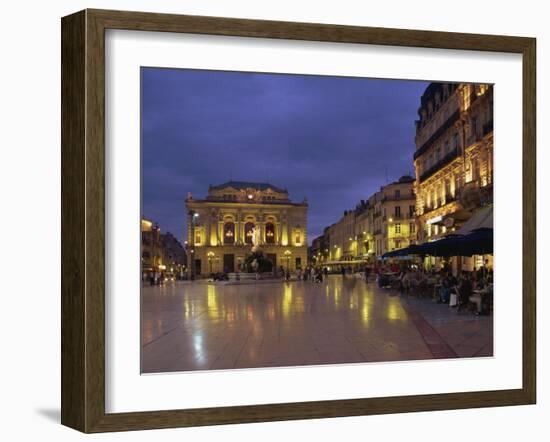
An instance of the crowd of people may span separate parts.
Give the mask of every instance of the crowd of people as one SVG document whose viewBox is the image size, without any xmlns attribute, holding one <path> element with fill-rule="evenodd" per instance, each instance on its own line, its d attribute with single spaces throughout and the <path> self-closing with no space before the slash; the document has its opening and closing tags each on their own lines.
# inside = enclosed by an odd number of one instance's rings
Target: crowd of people
<svg viewBox="0 0 550 442">
<path fill-rule="evenodd" d="M 303 269 L 299 268 L 296 272 L 296 279 L 300 281 L 309 281 L 319 283 L 323 282 L 323 280 L 328 274 L 328 267 L 314 266 L 309 265 Z M 288 270 L 285 273 L 285 278 L 288 282 L 290 279 L 290 274 Z"/>
<path fill-rule="evenodd" d="M 144 272 L 142 275 L 142 279 L 143 281 L 147 281 L 149 282 L 151 286 L 157 285 L 161 285 L 164 283 L 165 279 L 165 273 L 161 271 L 152 271 L 148 272 Z"/>
<path fill-rule="evenodd" d="M 444 268 L 439 271 L 430 271 L 403 269 L 398 275 L 399 290 L 403 293 L 418 292 L 426 294 L 432 293 L 438 303 L 448 304 L 459 309 L 466 309 L 475 304 L 477 314 L 488 314 L 492 305 L 493 272 L 488 267 L 484 266 L 473 272 L 461 271 L 458 276 L 454 276 L 450 269 Z"/>
</svg>

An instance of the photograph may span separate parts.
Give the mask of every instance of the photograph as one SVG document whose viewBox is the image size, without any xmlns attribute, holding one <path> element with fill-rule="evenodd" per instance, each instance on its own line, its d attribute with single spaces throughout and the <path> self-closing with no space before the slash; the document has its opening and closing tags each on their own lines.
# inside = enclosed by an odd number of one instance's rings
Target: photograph
<svg viewBox="0 0 550 442">
<path fill-rule="evenodd" d="M 140 222 L 141 246 L 141 374 L 345 364 L 382 363 L 493 356 L 493 84 L 167 68 L 145 66 L 141 68 L 141 218 Z"/>
</svg>

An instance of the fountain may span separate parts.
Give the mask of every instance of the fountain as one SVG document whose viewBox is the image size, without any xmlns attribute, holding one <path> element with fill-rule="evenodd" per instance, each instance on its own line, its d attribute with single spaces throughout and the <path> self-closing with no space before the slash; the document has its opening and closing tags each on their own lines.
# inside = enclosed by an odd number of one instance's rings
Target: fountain
<svg viewBox="0 0 550 442">
<path fill-rule="evenodd" d="M 246 271 L 249 273 L 261 274 L 264 273 L 272 272 L 273 268 L 273 263 L 265 257 L 262 250 L 260 246 L 261 242 L 261 233 L 259 227 L 255 226 L 252 231 L 252 247 L 251 252 L 245 258 L 244 262 Z"/>
<path fill-rule="evenodd" d="M 259 227 L 255 226 L 252 230 L 251 241 L 252 239 L 252 247 L 250 252 L 245 257 L 243 263 L 242 273 L 233 273 L 229 274 L 229 279 L 233 281 L 265 279 L 265 277 L 271 278 L 273 275 L 273 264 L 270 260 L 266 258 L 261 248 L 261 232 Z"/>
</svg>

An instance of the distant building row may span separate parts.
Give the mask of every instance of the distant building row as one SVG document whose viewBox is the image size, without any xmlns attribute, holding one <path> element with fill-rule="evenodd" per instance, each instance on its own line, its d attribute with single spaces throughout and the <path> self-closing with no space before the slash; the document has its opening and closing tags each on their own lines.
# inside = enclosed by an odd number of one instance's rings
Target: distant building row
<svg viewBox="0 0 550 442">
<path fill-rule="evenodd" d="M 382 187 L 367 200 L 361 201 L 354 210 L 345 211 L 341 219 L 325 229 L 323 235 L 313 240 L 311 250 L 311 258 L 316 262 L 334 263 L 343 261 L 358 262 L 365 261 L 382 255 L 390 250 L 405 247 L 417 241 L 418 236 L 415 213 L 415 197 L 413 191 L 414 178 L 407 176 L 403 176 L 397 181 Z"/>
<path fill-rule="evenodd" d="M 162 234 L 159 226 L 151 221 L 142 218 L 141 223 L 141 265 L 142 273 L 159 272 L 166 272 L 176 275 L 186 270 L 186 254 L 184 248 L 174 235 L 169 232 Z"/>
<path fill-rule="evenodd" d="M 342 218 L 324 230 L 324 234 L 313 240 L 309 255 L 313 261 L 326 263 L 348 261 L 364 262 L 380 257 L 386 252 L 440 237 L 457 229 L 470 218 L 475 209 L 493 203 L 493 87 L 487 84 L 431 83 L 422 96 L 416 124 L 416 150 L 413 157 L 416 178 L 404 176 L 397 181 L 384 186 L 368 199 L 360 202 L 355 209 L 345 212 Z"/>
</svg>

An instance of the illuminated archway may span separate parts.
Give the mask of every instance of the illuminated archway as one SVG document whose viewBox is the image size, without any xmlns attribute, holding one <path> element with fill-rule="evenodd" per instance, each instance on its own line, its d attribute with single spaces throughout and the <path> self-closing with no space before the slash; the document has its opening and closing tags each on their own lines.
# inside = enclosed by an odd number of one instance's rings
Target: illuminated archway
<svg viewBox="0 0 550 442">
<path fill-rule="evenodd" d="M 246 222 L 244 227 L 245 237 L 245 243 L 248 244 L 252 244 L 253 232 L 255 225 L 253 222 Z"/>
<path fill-rule="evenodd" d="M 230 221 L 231 222 L 225 222 L 224 227 L 223 234 L 224 244 L 234 244 L 235 242 L 235 225 L 234 223 Z"/>
<path fill-rule="evenodd" d="M 275 234 L 275 225 L 271 222 L 267 222 L 265 225 L 265 242 L 268 244 L 274 244 L 276 235 Z"/>
</svg>

